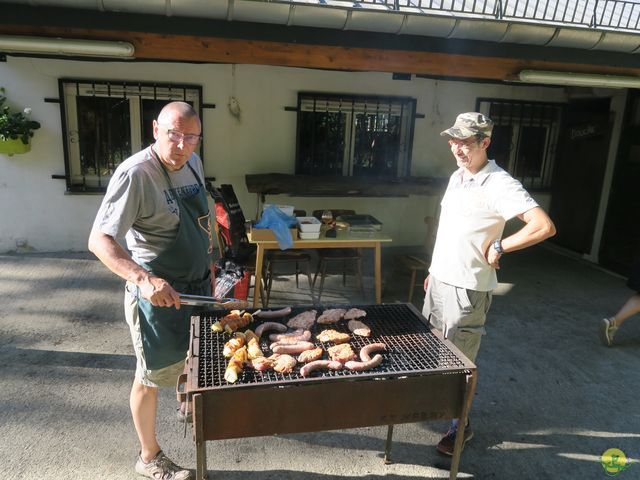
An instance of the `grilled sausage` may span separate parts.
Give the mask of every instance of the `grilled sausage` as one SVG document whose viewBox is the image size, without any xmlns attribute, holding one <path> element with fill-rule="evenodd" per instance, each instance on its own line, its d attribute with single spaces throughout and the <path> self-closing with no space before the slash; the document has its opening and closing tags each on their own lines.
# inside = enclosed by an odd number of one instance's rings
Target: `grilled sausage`
<svg viewBox="0 0 640 480">
<path fill-rule="evenodd" d="M 258 326 L 255 330 L 255 334 L 260 338 L 263 332 L 271 330 L 275 330 L 280 332 L 284 332 L 287 330 L 287 326 L 283 324 L 276 322 L 265 322 Z"/>
<path fill-rule="evenodd" d="M 376 354 L 371 360 L 367 361 L 360 362 L 354 361 L 349 361 L 345 363 L 345 368 L 352 371 L 362 371 L 369 370 L 378 366 L 382 363 L 382 357 L 380 354 Z"/>
<path fill-rule="evenodd" d="M 254 316 L 261 318 L 279 318 L 284 317 L 290 314 L 292 310 L 291 307 L 287 307 L 277 310 L 259 310 L 258 312 L 254 312 Z"/>
<path fill-rule="evenodd" d="M 371 360 L 371 354 L 377 351 L 386 351 L 386 345 L 382 343 L 372 343 L 361 348 L 360 353 L 360 358 L 362 362 L 367 362 Z"/>
<path fill-rule="evenodd" d="M 269 339 L 273 342 L 290 343 L 294 343 L 300 341 L 309 341 L 311 338 L 311 333 L 309 330 L 297 329 L 292 332 L 286 333 L 277 333 L 269 335 Z"/>
<path fill-rule="evenodd" d="M 314 343 L 301 341 L 296 343 L 290 344 L 273 343 L 270 347 L 274 353 L 283 354 L 298 354 L 304 351 L 314 349 L 315 347 Z"/>
<path fill-rule="evenodd" d="M 318 360 L 309 363 L 300 368 L 300 374 L 304 377 L 309 376 L 310 373 L 316 370 L 322 369 L 326 369 L 339 370 L 342 368 L 342 363 L 337 361 L 325 360 Z"/>
</svg>

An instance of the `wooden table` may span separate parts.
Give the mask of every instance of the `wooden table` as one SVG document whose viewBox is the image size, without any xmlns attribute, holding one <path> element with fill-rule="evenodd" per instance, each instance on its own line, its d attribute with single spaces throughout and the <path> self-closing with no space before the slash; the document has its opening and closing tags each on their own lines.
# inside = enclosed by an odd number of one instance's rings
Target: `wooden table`
<svg viewBox="0 0 640 480">
<path fill-rule="evenodd" d="M 298 238 L 294 239 L 292 249 L 356 248 L 374 248 L 375 297 L 376 303 L 381 303 L 381 243 L 387 243 L 393 241 L 390 237 L 378 232 L 374 234 L 367 234 L 366 236 L 362 234 L 354 235 L 345 230 L 338 230 L 336 238 L 326 238 L 324 232 L 321 232 L 319 239 L 313 240 L 303 240 Z M 258 288 L 262 280 L 262 272 L 264 260 L 264 254 L 266 250 L 276 250 L 280 248 L 276 240 L 257 240 L 252 238 L 251 230 L 248 234 L 249 241 L 257 245 L 255 272 L 255 282 L 253 300 L 253 307 L 258 309 L 260 298 L 260 288 Z"/>
</svg>

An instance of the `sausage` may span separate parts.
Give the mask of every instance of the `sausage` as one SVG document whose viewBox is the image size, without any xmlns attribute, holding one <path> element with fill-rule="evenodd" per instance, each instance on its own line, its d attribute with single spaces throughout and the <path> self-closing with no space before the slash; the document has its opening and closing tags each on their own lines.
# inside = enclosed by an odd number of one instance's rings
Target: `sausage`
<svg viewBox="0 0 640 480">
<path fill-rule="evenodd" d="M 266 322 L 259 325 L 255 330 L 255 334 L 260 338 L 263 332 L 271 330 L 275 330 L 280 332 L 284 332 L 287 330 L 287 326 L 283 324 L 276 322 Z"/>
<path fill-rule="evenodd" d="M 284 317 L 290 314 L 292 310 L 291 307 L 288 307 L 277 310 L 261 310 L 254 312 L 254 316 L 261 318 L 279 318 Z"/>
<path fill-rule="evenodd" d="M 271 344 L 270 348 L 274 353 L 283 354 L 298 354 L 304 351 L 313 349 L 315 346 L 313 343 L 304 341 L 291 344 L 285 344 L 275 343 Z"/>
<path fill-rule="evenodd" d="M 339 370 L 342 368 L 342 363 L 337 361 L 325 360 L 318 360 L 305 364 L 300 370 L 300 374 L 304 377 L 308 376 L 312 372 L 316 370 L 322 369 L 326 369 Z"/>
<path fill-rule="evenodd" d="M 361 348 L 360 353 L 360 358 L 362 362 L 367 362 L 371 360 L 371 354 L 377 351 L 381 350 L 386 351 L 386 345 L 383 343 L 373 343 L 365 346 Z"/>
<path fill-rule="evenodd" d="M 294 343 L 298 341 L 309 341 L 311 338 L 311 333 L 309 330 L 297 329 L 292 332 L 286 333 L 277 333 L 269 335 L 269 339 L 273 342 L 290 343 Z"/>
<path fill-rule="evenodd" d="M 380 354 L 376 354 L 371 360 L 367 361 L 360 362 L 354 361 L 349 361 L 345 363 L 345 368 L 352 371 L 363 371 L 367 370 L 372 369 L 378 366 L 382 363 L 382 357 Z"/>
</svg>

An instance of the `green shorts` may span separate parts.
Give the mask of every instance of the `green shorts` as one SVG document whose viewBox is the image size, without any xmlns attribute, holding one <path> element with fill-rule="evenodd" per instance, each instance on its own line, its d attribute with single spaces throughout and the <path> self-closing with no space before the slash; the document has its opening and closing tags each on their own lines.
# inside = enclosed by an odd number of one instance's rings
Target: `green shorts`
<svg viewBox="0 0 640 480">
<path fill-rule="evenodd" d="M 470 360 L 475 362 L 479 349 L 482 337 L 485 333 L 485 327 L 486 315 L 490 307 L 492 296 L 491 292 L 477 291 L 453 286 L 440 281 L 431 275 L 427 289 L 422 313 L 430 322 L 433 327 L 441 331 L 444 337 L 448 339 L 466 355 Z"/>
<path fill-rule="evenodd" d="M 178 376 L 184 372 L 185 361 L 181 361 L 162 369 L 150 370 L 146 368 L 146 362 L 143 347 L 139 319 L 137 298 L 128 289 L 135 293 L 136 286 L 128 282 L 125 288 L 124 304 L 125 316 L 129 328 L 136 357 L 136 370 L 135 377 L 137 381 L 143 385 L 150 387 L 176 387 Z"/>
</svg>

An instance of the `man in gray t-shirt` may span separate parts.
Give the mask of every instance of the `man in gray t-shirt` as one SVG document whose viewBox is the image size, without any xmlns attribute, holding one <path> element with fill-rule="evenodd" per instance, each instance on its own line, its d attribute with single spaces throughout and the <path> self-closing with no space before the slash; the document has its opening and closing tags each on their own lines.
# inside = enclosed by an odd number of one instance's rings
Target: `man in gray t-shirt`
<svg viewBox="0 0 640 480">
<path fill-rule="evenodd" d="M 135 376 L 130 395 L 130 408 L 141 447 L 135 466 L 136 472 L 147 477 L 180 480 L 192 478 L 190 472 L 174 464 L 163 452 L 158 442 L 155 429 L 156 423 L 158 387 L 174 387 L 178 376 L 182 371 L 188 347 L 191 307 L 180 304 L 180 294 L 211 295 L 210 269 L 212 246 L 211 224 L 206 193 L 203 183 L 204 175 L 202 163 L 194 151 L 201 138 L 201 125 L 197 113 L 185 102 L 172 102 L 165 106 L 153 124 L 155 144 L 125 160 L 115 171 L 95 220 L 89 240 L 89 249 L 111 270 L 125 280 L 125 317 L 129 327 L 137 362 Z M 116 241 L 124 236 L 130 254 Z M 188 414 L 187 405 L 182 405 L 181 413 Z"/>
</svg>

